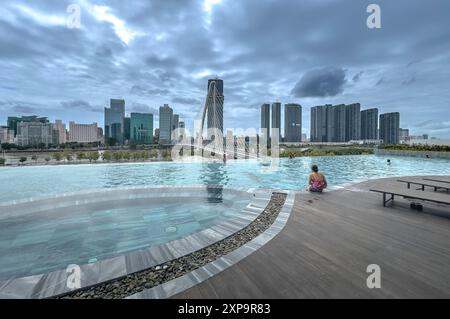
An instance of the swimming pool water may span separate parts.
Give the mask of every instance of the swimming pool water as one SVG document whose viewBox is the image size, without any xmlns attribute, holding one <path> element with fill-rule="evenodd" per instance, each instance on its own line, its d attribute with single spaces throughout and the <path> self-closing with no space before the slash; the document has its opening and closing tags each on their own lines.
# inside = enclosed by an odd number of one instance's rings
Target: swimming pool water
<svg viewBox="0 0 450 319">
<path fill-rule="evenodd" d="M 222 191 L 199 195 L 199 190 L 188 197 L 154 198 L 134 198 L 115 200 L 102 200 L 86 204 L 67 206 L 63 209 L 55 205 L 56 208 L 42 209 L 36 201 L 36 212 L 29 211 L 14 217 L 0 218 L 0 280 L 12 279 L 64 269 L 71 264 L 86 264 L 110 258 L 171 241 L 219 224 L 232 218 L 249 204 L 251 194 L 242 192 L 230 193 Z M 66 201 L 65 197 L 54 199 L 55 204 Z M 101 191 L 98 196 L 102 196 Z"/>
<path fill-rule="evenodd" d="M 269 171 L 257 161 L 230 161 L 225 165 L 221 163 L 159 163 L 113 164 L 28 167 L 10 167 L 0 168 L 0 202 L 86 190 L 130 186 L 173 185 L 219 185 L 235 187 L 294 190 L 305 189 L 311 165 L 316 163 L 326 175 L 330 186 L 337 186 L 347 183 L 371 178 L 412 175 L 433 175 L 450 174 L 450 160 L 442 159 L 428 159 L 408 157 L 391 157 L 392 165 L 386 165 L 387 157 L 383 156 L 368 155 L 362 156 L 312 157 L 289 159 L 281 159 L 278 170 Z"/>
</svg>

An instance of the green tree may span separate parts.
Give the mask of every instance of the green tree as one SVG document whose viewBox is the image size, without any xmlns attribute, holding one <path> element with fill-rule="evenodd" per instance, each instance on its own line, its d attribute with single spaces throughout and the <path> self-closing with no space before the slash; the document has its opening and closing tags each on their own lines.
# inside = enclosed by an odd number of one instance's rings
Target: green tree
<svg viewBox="0 0 450 319">
<path fill-rule="evenodd" d="M 19 162 L 22 164 L 27 161 L 27 157 L 22 156 L 21 158 L 20 156 Z"/>
<path fill-rule="evenodd" d="M 140 152 L 133 152 L 132 155 L 133 160 L 137 161 L 138 160 L 139 160 L 141 155 Z"/>
<path fill-rule="evenodd" d="M 80 152 L 76 154 L 78 161 L 81 161 L 86 158 L 86 154 L 82 152 Z"/>
<path fill-rule="evenodd" d="M 171 153 L 167 150 L 163 150 L 161 155 L 163 159 L 167 160 L 171 159 Z"/>
<path fill-rule="evenodd" d="M 147 160 L 149 157 L 149 153 L 146 151 L 141 151 L 140 154 L 140 159 L 143 160 Z"/>
<path fill-rule="evenodd" d="M 4 166 L 6 163 L 6 159 L 2 158 L 0 158 L 0 166 Z"/>
<path fill-rule="evenodd" d="M 116 161 L 120 161 L 123 157 L 123 153 L 120 151 L 117 151 L 113 152 L 113 159 Z"/>
<path fill-rule="evenodd" d="M 36 165 L 38 160 L 38 159 L 37 155 L 32 155 L 31 160 L 35 161 Z"/>
<path fill-rule="evenodd" d="M 124 160 L 125 160 L 129 161 L 131 157 L 131 152 L 129 151 L 124 151 L 122 156 Z"/>
<path fill-rule="evenodd" d="M 156 159 L 158 156 L 158 151 L 156 149 L 152 149 L 150 152 L 150 158 Z"/>
<path fill-rule="evenodd" d="M 64 158 L 69 162 L 71 162 L 73 160 L 73 156 L 71 152 L 69 151 L 65 151 L 64 154 Z"/>
<path fill-rule="evenodd" d="M 53 153 L 53 157 L 57 162 L 61 161 L 62 157 L 61 153 L 59 152 L 55 152 L 57 153 Z"/>
<path fill-rule="evenodd" d="M 89 161 L 92 162 L 92 161 L 96 162 L 99 158 L 99 154 L 96 150 L 95 152 L 90 152 L 88 156 Z"/>
<path fill-rule="evenodd" d="M 51 159 L 50 157 L 45 157 L 45 162 L 48 163 L 52 160 Z"/>
<path fill-rule="evenodd" d="M 110 151 L 106 151 L 102 153 L 102 157 L 103 161 L 111 161 L 112 157 L 112 155 Z"/>
</svg>

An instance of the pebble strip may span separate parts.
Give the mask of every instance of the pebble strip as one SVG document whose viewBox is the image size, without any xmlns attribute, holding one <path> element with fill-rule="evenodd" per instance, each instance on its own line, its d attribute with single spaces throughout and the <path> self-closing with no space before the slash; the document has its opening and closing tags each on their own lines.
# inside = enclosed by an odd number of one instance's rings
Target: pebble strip
<svg viewBox="0 0 450 319">
<path fill-rule="evenodd" d="M 162 284 L 166 282 L 182 276 L 219 258 L 229 253 L 250 241 L 268 229 L 275 221 L 285 202 L 287 195 L 283 193 L 273 193 L 269 203 L 266 208 L 257 219 L 246 227 L 231 236 L 211 245 L 190 254 L 151 268 L 103 283 L 54 297 L 54 298 L 71 299 L 121 299 L 131 295 Z"/>
</svg>

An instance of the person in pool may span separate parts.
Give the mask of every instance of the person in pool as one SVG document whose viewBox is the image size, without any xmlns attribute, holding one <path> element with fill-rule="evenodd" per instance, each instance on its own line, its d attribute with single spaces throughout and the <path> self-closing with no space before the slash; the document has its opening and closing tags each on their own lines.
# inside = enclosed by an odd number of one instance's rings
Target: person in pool
<svg viewBox="0 0 450 319">
<path fill-rule="evenodd" d="M 308 185 L 308 191 L 313 192 L 317 192 L 321 193 L 326 187 L 327 189 L 327 182 L 325 176 L 321 173 L 320 173 L 317 165 L 313 165 L 311 168 L 312 172 L 309 177 Z"/>
</svg>

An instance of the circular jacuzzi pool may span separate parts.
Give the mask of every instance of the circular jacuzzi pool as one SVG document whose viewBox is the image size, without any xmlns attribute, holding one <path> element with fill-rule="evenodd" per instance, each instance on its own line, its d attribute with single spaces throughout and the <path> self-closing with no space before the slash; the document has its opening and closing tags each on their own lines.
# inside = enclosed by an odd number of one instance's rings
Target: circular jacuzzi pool
<svg viewBox="0 0 450 319">
<path fill-rule="evenodd" d="M 44 199 L 23 201 L 0 206 L 0 281 L 46 273 L 62 269 L 71 264 L 92 264 L 126 254 L 171 242 L 241 218 L 245 209 L 251 209 L 250 203 L 253 198 L 253 193 L 243 190 L 204 186 L 194 187 L 127 188 L 68 194 Z"/>
</svg>

